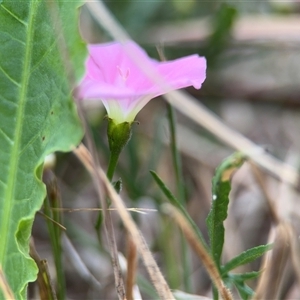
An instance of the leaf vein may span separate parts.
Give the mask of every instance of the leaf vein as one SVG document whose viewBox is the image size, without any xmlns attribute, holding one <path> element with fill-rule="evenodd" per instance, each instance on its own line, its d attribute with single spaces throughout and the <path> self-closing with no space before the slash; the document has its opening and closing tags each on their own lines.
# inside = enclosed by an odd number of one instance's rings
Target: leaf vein
<svg viewBox="0 0 300 300">
<path fill-rule="evenodd" d="M 32 67 L 30 71 L 30 74 L 32 74 L 39 66 L 50 53 L 52 50 L 54 46 L 57 42 L 58 39 L 55 39 L 52 44 L 48 47 L 48 49 L 43 55 L 39 61 L 33 66 Z"/>
<path fill-rule="evenodd" d="M 0 132 L 8 142 L 12 145 L 13 145 L 13 141 L 0 127 Z"/>
<path fill-rule="evenodd" d="M 28 25 L 29 24 L 25 22 L 17 16 L 2 4 L 1 3 L 1 7 L 15 19 L 25 26 L 27 27 Z"/>
<path fill-rule="evenodd" d="M 34 142 L 39 136 L 39 134 L 36 134 L 23 148 L 19 153 L 19 156 L 21 156 L 26 149 L 27 151 L 27 149 L 30 145 L 34 143 Z"/>
<path fill-rule="evenodd" d="M 5 75 L 7 79 L 18 87 L 20 88 L 21 87 L 19 83 L 12 78 L 0 65 L 0 69 L 4 75 Z"/>
<path fill-rule="evenodd" d="M 12 40 L 13 40 L 23 45 L 24 46 L 26 46 L 24 41 L 18 39 L 9 33 L 7 32 L 1 32 L 4 34 L 8 35 L 11 41 Z"/>
</svg>

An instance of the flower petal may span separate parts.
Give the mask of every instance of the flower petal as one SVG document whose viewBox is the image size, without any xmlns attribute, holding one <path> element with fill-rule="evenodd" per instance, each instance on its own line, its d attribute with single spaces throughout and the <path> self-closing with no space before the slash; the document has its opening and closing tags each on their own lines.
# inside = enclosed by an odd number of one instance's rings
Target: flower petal
<svg viewBox="0 0 300 300">
<path fill-rule="evenodd" d="M 157 68 L 159 72 L 163 77 L 168 84 L 174 89 L 178 89 L 190 86 L 195 86 L 193 87 L 199 90 L 206 77 L 206 59 L 195 54 L 193 55 L 171 61 L 167 62 L 163 62 L 158 65 Z"/>
<path fill-rule="evenodd" d="M 83 99 L 101 99 L 106 107 L 109 117 L 110 114 L 119 119 L 125 121 L 127 117 L 131 122 L 138 112 L 153 98 L 172 90 L 192 86 L 199 89 L 205 79 L 206 66 L 206 62 L 205 58 L 193 55 L 172 61 L 162 62 L 149 58 L 146 52 L 135 43 L 132 40 L 123 45 L 117 42 L 105 44 L 88 46 L 89 52 L 89 56 L 86 62 L 86 73 L 79 87 L 79 97 Z M 162 80 L 161 84 L 153 80 L 146 74 L 145 69 Z"/>
</svg>

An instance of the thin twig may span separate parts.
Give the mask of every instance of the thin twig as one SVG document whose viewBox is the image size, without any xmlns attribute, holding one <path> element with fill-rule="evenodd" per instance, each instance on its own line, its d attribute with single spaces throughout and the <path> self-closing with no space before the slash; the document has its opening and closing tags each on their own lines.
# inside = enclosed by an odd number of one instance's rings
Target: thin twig
<svg viewBox="0 0 300 300">
<path fill-rule="evenodd" d="M 57 222 L 50 217 L 43 213 L 44 212 L 38 211 L 36 212 L 42 216 L 56 225 L 61 229 L 65 231 L 67 230 L 66 227 L 65 227 L 61 224 L 58 222 Z M 62 209 L 57 208 L 52 210 L 59 210 L 59 211 Z"/>
<path fill-rule="evenodd" d="M 103 209 L 101 208 L 49 208 L 52 210 L 57 210 L 70 213 L 72 212 L 89 211 L 103 211 Z M 145 208 L 136 208 L 132 207 L 134 208 L 127 208 L 128 211 L 134 212 L 142 214 L 147 214 L 147 212 L 157 212 L 157 209 Z M 117 209 L 115 208 L 109 207 L 111 208 L 107 208 L 108 211 L 117 211 Z M 66 230 L 66 228 L 65 227 L 61 228 Z M 63 226 L 60 224 L 56 224 L 61 226 Z M 55 224 L 55 221 L 54 222 Z"/>
</svg>

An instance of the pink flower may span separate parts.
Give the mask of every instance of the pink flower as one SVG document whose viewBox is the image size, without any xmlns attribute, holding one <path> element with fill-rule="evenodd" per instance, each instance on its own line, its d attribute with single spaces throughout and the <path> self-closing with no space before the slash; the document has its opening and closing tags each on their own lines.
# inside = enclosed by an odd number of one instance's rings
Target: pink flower
<svg viewBox="0 0 300 300">
<path fill-rule="evenodd" d="M 171 61 L 161 62 L 149 58 L 145 51 L 132 41 L 128 41 L 124 46 L 118 42 L 88 46 L 89 56 L 86 62 L 86 72 L 79 86 L 79 97 L 82 99 L 101 99 L 107 111 L 109 118 L 113 119 L 116 124 L 134 121 L 137 114 L 151 99 L 172 90 L 193 86 L 199 90 L 206 77 L 206 59 L 197 55 L 193 55 Z M 144 67 L 157 73 L 165 82 L 168 89 L 162 87 L 165 86 L 154 82 L 143 72 Z M 136 62 L 144 64 L 142 69 Z"/>
</svg>

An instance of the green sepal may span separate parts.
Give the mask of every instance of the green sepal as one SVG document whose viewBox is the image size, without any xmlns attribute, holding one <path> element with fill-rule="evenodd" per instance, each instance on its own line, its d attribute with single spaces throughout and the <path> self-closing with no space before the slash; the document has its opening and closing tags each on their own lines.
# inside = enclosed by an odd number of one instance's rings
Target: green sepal
<svg viewBox="0 0 300 300">
<path fill-rule="evenodd" d="M 132 122 L 125 122 L 117 124 L 113 121 L 115 120 L 109 118 L 108 121 L 108 126 L 107 131 L 109 146 L 111 153 L 118 154 L 120 154 L 122 150 L 126 145 L 130 139 L 131 137 L 132 132 L 131 128 Z"/>
</svg>

